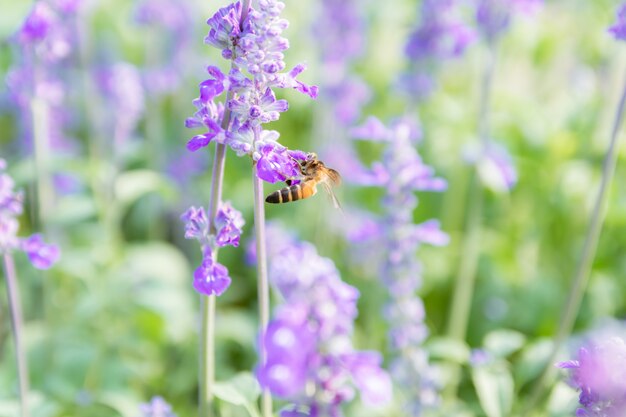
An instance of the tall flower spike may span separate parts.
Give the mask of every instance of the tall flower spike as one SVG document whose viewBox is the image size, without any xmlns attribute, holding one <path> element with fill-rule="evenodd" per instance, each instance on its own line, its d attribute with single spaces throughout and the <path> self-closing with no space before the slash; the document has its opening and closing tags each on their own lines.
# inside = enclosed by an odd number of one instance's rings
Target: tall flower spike
<svg viewBox="0 0 626 417">
<path fill-rule="evenodd" d="M 277 245 L 270 244 L 270 275 L 272 283 L 284 298 L 285 303 L 276 310 L 275 317 L 270 323 L 262 343 L 267 353 L 267 361 L 259 366 L 257 373 L 259 382 L 274 394 L 293 403 L 280 412 L 281 417 L 306 416 L 341 416 L 341 406 L 354 398 L 355 388 L 359 391 L 364 402 L 369 405 L 379 405 L 391 400 L 391 382 L 386 372 L 381 369 L 382 357 L 376 352 L 355 351 L 350 340 L 357 311 L 356 304 L 359 295 L 356 289 L 344 283 L 331 260 L 320 256 L 311 244 L 298 241 L 275 226 L 269 229 L 269 235 L 280 238 L 273 240 Z"/>
<path fill-rule="evenodd" d="M 226 144 L 240 156 L 248 155 L 263 168 L 259 172 L 259 178 L 269 182 L 281 181 L 300 172 L 297 162 L 287 156 L 287 149 L 277 144 L 278 132 L 263 130 L 262 125 L 277 120 L 282 112 L 288 110 L 288 103 L 285 99 L 277 100 L 273 89 L 278 88 L 293 88 L 313 98 L 317 97 L 317 87 L 304 84 L 296 78 L 306 67 L 301 63 L 285 73 L 284 51 L 288 49 L 290 43 L 281 34 L 288 26 L 288 22 L 280 16 L 285 4 L 276 0 L 263 0 L 258 2 L 258 8 L 249 8 L 248 19 L 240 26 L 241 2 L 236 2 L 221 9 L 206 22 L 210 28 L 204 42 L 221 49 L 223 58 L 231 60 L 232 68 L 227 76 L 215 66 L 207 67 L 210 78 L 200 84 L 200 97 L 193 102 L 198 111 L 185 122 L 188 128 L 206 127 L 207 131 L 193 137 L 187 144 L 189 150 L 196 151 L 213 141 Z M 223 128 L 219 123 L 227 110 L 231 121 L 229 127 Z M 228 91 L 228 101 L 222 104 L 215 101 Z"/>
<path fill-rule="evenodd" d="M 476 20 L 478 27 L 482 34 L 489 42 L 493 42 L 503 33 L 508 29 L 512 17 L 515 12 L 529 13 L 535 11 L 543 2 L 543 0 L 476 0 Z"/>
<path fill-rule="evenodd" d="M 408 415 L 420 415 L 423 409 L 436 407 L 438 400 L 438 389 L 436 373 L 429 363 L 428 353 L 421 347 L 428 335 L 423 302 L 415 293 L 421 285 L 422 267 L 414 255 L 421 244 L 444 245 L 448 243 L 448 236 L 440 230 L 438 221 L 432 220 L 417 225 L 413 223 L 413 212 L 417 205 L 416 191 L 444 191 L 447 183 L 442 179 L 435 177 L 432 169 L 424 164 L 414 147 L 419 134 L 417 127 L 405 120 L 398 120 L 389 129 L 376 118 L 369 118 L 365 124 L 352 130 L 355 137 L 362 140 L 371 137 L 376 142 L 384 142 L 386 147 L 382 160 L 373 167 L 370 175 L 360 175 L 365 185 L 380 186 L 386 191 L 381 204 L 384 208 L 383 218 L 378 219 L 380 227 L 376 228 L 371 225 L 371 217 L 362 232 L 354 234 L 359 243 L 375 242 L 382 258 L 379 268 L 381 280 L 389 292 L 389 300 L 384 310 L 384 315 L 390 326 L 388 340 L 394 357 L 390 366 L 391 374 L 399 387 L 403 387 L 408 401 L 405 405 Z M 380 250 L 380 242 L 384 242 L 384 250 Z"/>
<path fill-rule="evenodd" d="M 434 89 L 434 71 L 441 61 L 459 57 L 474 40 L 476 36 L 473 30 L 466 25 L 460 17 L 458 11 L 458 0 L 426 0 L 421 3 L 421 16 L 418 24 L 411 34 L 405 48 L 405 52 L 410 64 L 409 69 L 400 78 L 401 87 L 403 91 L 408 91 L 419 100 L 426 98 Z"/>
</svg>

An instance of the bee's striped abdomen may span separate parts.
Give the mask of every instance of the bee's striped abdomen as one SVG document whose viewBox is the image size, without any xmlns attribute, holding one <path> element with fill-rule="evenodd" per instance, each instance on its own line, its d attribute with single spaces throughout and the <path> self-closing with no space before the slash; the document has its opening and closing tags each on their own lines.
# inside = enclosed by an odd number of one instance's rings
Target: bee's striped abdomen
<svg viewBox="0 0 626 417">
<path fill-rule="evenodd" d="M 265 202 L 270 203 L 277 204 L 290 202 L 295 201 L 302 199 L 307 198 L 315 194 L 316 190 L 315 187 L 305 183 L 298 184 L 283 188 L 275 191 L 267 196 Z"/>
</svg>

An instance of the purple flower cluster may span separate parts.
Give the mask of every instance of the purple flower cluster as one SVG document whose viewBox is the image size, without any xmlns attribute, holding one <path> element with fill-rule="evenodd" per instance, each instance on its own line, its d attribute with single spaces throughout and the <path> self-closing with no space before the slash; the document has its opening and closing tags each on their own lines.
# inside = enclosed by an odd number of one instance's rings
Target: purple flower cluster
<svg viewBox="0 0 626 417">
<path fill-rule="evenodd" d="M 295 78 L 306 68 L 301 63 L 287 72 L 283 72 L 286 66 L 283 53 L 289 46 L 287 39 L 281 36 L 289 23 L 279 16 L 285 4 L 276 0 L 260 0 L 258 10 L 251 7 L 247 12 L 247 18 L 241 23 L 242 9 L 241 3 L 237 2 L 221 9 L 207 22 L 211 29 L 204 42 L 222 50 L 222 56 L 231 61 L 232 68 L 227 75 L 214 65 L 207 68 L 210 78 L 200 83 L 200 96 L 193 102 L 197 109 L 196 113 L 186 121 L 187 128 L 205 127 L 208 131 L 192 138 L 187 145 L 189 150 L 194 151 L 206 146 L 213 140 L 227 145 L 240 155 L 248 154 L 258 165 L 258 177 L 269 182 L 283 181 L 299 173 L 297 158 L 300 152 L 293 153 L 277 143 L 279 135 L 277 131 L 264 131 L 261 125 L 278 119 L 281 113 L 288 109 L 287 100 L 277 100 L 273 88 L 293 88 L 313 98 L 317 97 L 317 87 L 304 84 Z M 223 92 L 228 92 L 227 102 L 223 104 L 214 102 Z M 229 127 L 219 124 L 225 119 L 230 120 Z"/>
<path fill-rule="evenodd" d="M 571 384 L 580 391 L 579 401 L 581 406 L 576 412 L 576 416 L 583 417 L 620 417 L 626 415 L 626 371 L 626 343 L 621 337 L 613 336 L 579 348 L 577 359 L 558 363 L 557 366 L 571 371 Z"/>
<path fill-rule="evenodd" d="M 190 21 L 192 16 L 187 3 L 174 0 L 143 0 L 137 7 L 135 11 L 135 21 L 141 25 L 149 27 L 159 27 L 159 32 L 163 32 L 167 35 L 158 39 L 159 47 L 164 44 L 165 50 L 161 51 L 165 58 L 163 63 L 153 62 L 148 63 L 149 67 L 143 70 L 143 84 L 148 94 L 155 95 L 172 92 L 179 86 L 182 76 L 182 71 L 187 67 L 186 56 L 189 50 L 192 28 Z M 151 42 L 157 42 L 153 38 Z"/>
<path fill-rule="evenodd" d="M 17 234 L 19 227 L 19 223 L 17 217 L 23 212 L 23 193 L 14 190 L 14 181 L 5 171 L 6 165 L 4 160 L 0 158 L 0 253 L 8 253 L 14 250 L 21 250 L 27 255 L 32 265 L 38 269 L 48 269 L 60 258 L 60 249 L 55 245 L 49 245 L 44 243 L 41 234 L 34 234 L 27 238 L 19 238 Z"/>
<path fill-rule="evenodd" d="M 543 0 L 476 0 L 476 21 L 479 29 L 488 42 L 492 42 L 498 38 L 509 26 L 512 14 L 515 12 L 529 13 L 535 11 L 543 2 Z"/>
<path fill-rule="evenodd" d="M 116 148 L 120 149 L 122 144 L 126 142 L 131 136 L 143 114 L 145 109 L 144 98 L 144 92 L 141 81 L 140 71 L 131 63 L 120 62 L 115 64 L 108 70 L 101 74 L 99 81 L 99 85 L 109 102 L 107 108 L 112 109 L 113 120 L 107 124 L 114 126 L 113 137 Z"/>
<path fill-rule="evenodd" d="M 365 23 L 363 17 L 360 13 L 362 9 L 355 0 L 323 0 L 320 10 L 320 15 L 315 21 L 313 30 L 321 55 L 323 65 L 324 87 L 325 98 L 336 120 L 347 126 L 355 122 L 360 116 L 362 107 L 369 101 L 371 93 L 366 83 L 359 78 L 350 74 L 350 64 L 363 53 L 365 42 Z"/>
<path fill-rule="evenodd" d="M 432 168 L 424 164 L 415 148 L 420 132 L 415 125 L 405 120 L 399 120 L 389 128 L 372 116 L 363 126 L 353 129 L 353 135 L 358 139 L 367 139 L 386 143 L 382 161 L 373 165 L 369 175 L 362 175 L 363 184 L 383 187 L 385 194 L 381 202 L 384 211 L 383 218 L 379 220 L 382 227 L 372 227 L 370 222 L 366 223 L 367 232 L 353 234 L 365 238 L 366 242 L 375 242 L 379 249 L 384 246 L 380 277 L 388 291 L 390 299 L 384 310 L 385 317 L 390 324 L 389 343 L 395 357 L 390 367 L 392 375 L 400 387 L 404 387 L 410 400 L 407 406 L 411 415 L 418 415 L 422 409 L 435 406 L 438 400 L 434 371 L 428 362 L 428 354 L 421 347 L 428 334 L 428 329 L 424 323 L 425 315 L 423 301 L 415 295 L 421 284 L 422 267 L 415 255 L 420 245 L 424 243 L 440 246 L 448 244 L 448 236 L 440 230 L 439 221 L 429 220 L 421 224 L 413 224 L 413 212 L 417 205 L 416 191 L 444 191 L 447 185 L 444 179 L 435 177 Z"/>
<path fill-rule="evenodd" d="M 616 13 L 616 21 L 613 25 L 609 27 L 608 31 L 618 40 L 626 40 L 626 3 L 623 3 L 618 9 Z"/>
<path fill-rule="evenodd" d="M 382 358 L 377 352 L 355 351 L 350 340 L 357 311 L 358 290 L 342 281 L 336 268 L 331 260 L 320 256 L 313 245 L 298 241 L 285 233 L 273 230 L 269 234 L 280 239 L 269 243 L 270 280 L 286 301 L 277 309 L 262 342 L 267 353 L 267 362 L 257 370 L 259 382 L 277 396 L 293 403 L 281 412 L 281 417 L 326 416 L 341 416 L 341 405 L 355 397 L 355 386 L 365 403 L 375 405 L 387 402 L 391 399 L 391 381 L 381 366 Z"/>
<path fill-rule="evenodd" d="M 410 71 L 401 77 L 402 87 L 420 99 L 428 96 L 434 87 L 433 72 L 438 62 L 461 56 L 467 47 L 476 38 L 473 30 L 463 22 L 458 13 L 458 0 L 424 0 L 421 5 L 421 20 L 410 36 L 405 48 L 405 52 L 411 63 Z"/>
<path fill-rule="evenodd" d="M 158 396 L 154 396 L 149 403 L 145 403 L 140 405 L 141 417 L 176 417 L 176 414 L 174 414 L 171 407 L 162 397 Z"/>
<path fill-rule="evenodd" d="M 240 212 L 233 208 L 229 202 L 225 202 L 219 207 L 215 220 L 215 232 L 211 232 L 208 216 L 204 208 L 191 207 L 180 217 L 185 223 L 185 239 L 197 239 L 201 247 L 203 258 L 201 264 L 194 272 L 194 287 L 199 293 L 207 295 L 222 295 L 230 285 L 231 279 L 225 266 L 217 262 L 213 256 L 217 248 L 227 246 L 238 246 L 243 226 L 245 222 Z"/>
</svg>

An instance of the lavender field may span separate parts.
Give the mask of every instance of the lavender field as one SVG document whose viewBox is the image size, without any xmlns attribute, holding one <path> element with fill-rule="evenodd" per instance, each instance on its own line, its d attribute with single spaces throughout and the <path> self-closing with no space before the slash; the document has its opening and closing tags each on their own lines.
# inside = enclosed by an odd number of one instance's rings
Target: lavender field
<svg viewBox="0 0 626 417">
<path fill-rule="evenodd" d="M 615 0 L 240 0 L 235 3 L 191 0 L 0 0 L 0 256 L 0 417 L 566 417 L 626 417 L 626 387 L 626 152 L 622 122 L 626 96 L 626 4 Z"/>
</svg>

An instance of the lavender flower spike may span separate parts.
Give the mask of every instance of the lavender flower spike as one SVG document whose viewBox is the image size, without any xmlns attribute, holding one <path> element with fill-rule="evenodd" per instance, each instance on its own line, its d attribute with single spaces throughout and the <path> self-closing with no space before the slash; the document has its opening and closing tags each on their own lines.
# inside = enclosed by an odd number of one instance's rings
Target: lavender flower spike
<svg viewBox="0 0 626 417">
<path fill-rule="evenodd" d="M 416 191 L 443 191 L 447 185 L 443 179 L 435 177 L 433 169 L 424 164 L 415 148 L 415 142 L 420 135 L 415 125 L 405 120 L 398 120 L 388 128 L 376 118 L 369 118 L 365 124 L 352 130 L 357 139 L 371 138 L 375 142 L 383 141 L 387 145 L 382 160 L 377 165 L 373 165 L 371 175 L 361 175 L 361 179 L 371 179 L 369 185 L 384 187 L 385 194 L 381 203 L 385 210 L 380 227 L 368 233 L 357 234 L 379 244 L 383 242 L 382 260 L 379 266 L 381 280 L 390 295 L 383 314 L 390 325 L 388 340 L 393 356 L 390 368 L 392 376 L 400 387 L 405 387 L 407 400 L 405 407 L 410 415 L 419 415 L 423 409 L 436 407 L 438 400 L 438 386 L 434 369 L 429 364 L 428 354 L 422 347 L 428 333 L 423 302 L 415 293 L 421 285 L 422 266 L 414 255 L 421 244 L 447 245 L 449 237 L 440 230 L 438 221 L 430 220 L 418 225 L 413 223 L 413 212 L 417 205 Z"/>
<path fill-rule="evenodd" d="M 352 400 L 356 390 L 360 392 L 362 400 L 369 405 L 381 405 L 391 400 L 391 380 L 381 367 L 382 357 L 376 352 L 355 351 L 350 340 L 357 311 L 356 304 L 359 295 L 356 289 L 344 283 L 331 260 L 320 256 L 311 244 L 297 241 L 285 233 L 272 228 L 269 233 L 277 238 L 278 247 L 270 246 L 270 276 L 272 283 L 284 297 L 285 303 L 276 310 L 275 317 L 270 323 L 262 341 L 263 346 L 267 353 L 267 360 L 258 367 L 257 374 L 260 384 L 278 396 L 293 403 L 280 412 L 281 417 L 308 416 L 312 417 L 341 416 L 342 404 Z"/>
<path fill-rule="evenodd" d="M 277 144 L 278 132 L 263 130 L 262 125 L 278 119 L 281 113 L 288 109 L 288 102 L 283 99 L 277 100 L 273 89 L 278 88 L 293 88 L 313 98 L 317 97 L 317 87 L 307 85 L 296 79 L 306 68 L 302 63 L 285 72 L 284 52 L 289 46 L 289 42 L 282 35 L 282 31 L 288 27 L 288 22 L 280 16 L 285 4 L 276 0 L 260 0 L 256 9 L 251 7 L 248 11 L 248 19 L 240 25 L 241 3 L 236 2 L 221 9 L 206 22 L 211 28 L 204 42 L 220 49 L 224 58 L 231 60 L 232 68 L 227 75 L 213 65 L 207 68 L 210 78 L 200 83 L 200 95 L 194 102 L 197 112 L 185 122 L 188 128 L 206 127 L 206 131 L 193 137 L 187 144 L 189 150 L 196 151 L 214 141 L 220 144 L 226 144 L 240 156 L 249 155 L 262 169 L 257 170 L 259 178 L 269 182 L 281 181 L 299 172 L 298 163 L 287 155 L 287 149 Z M 216 102 L 224 92 L 229 93 L 224 104 Z M 227 113 L 230 121 L 229 125 L 219 126 Z"/>
</svg>

